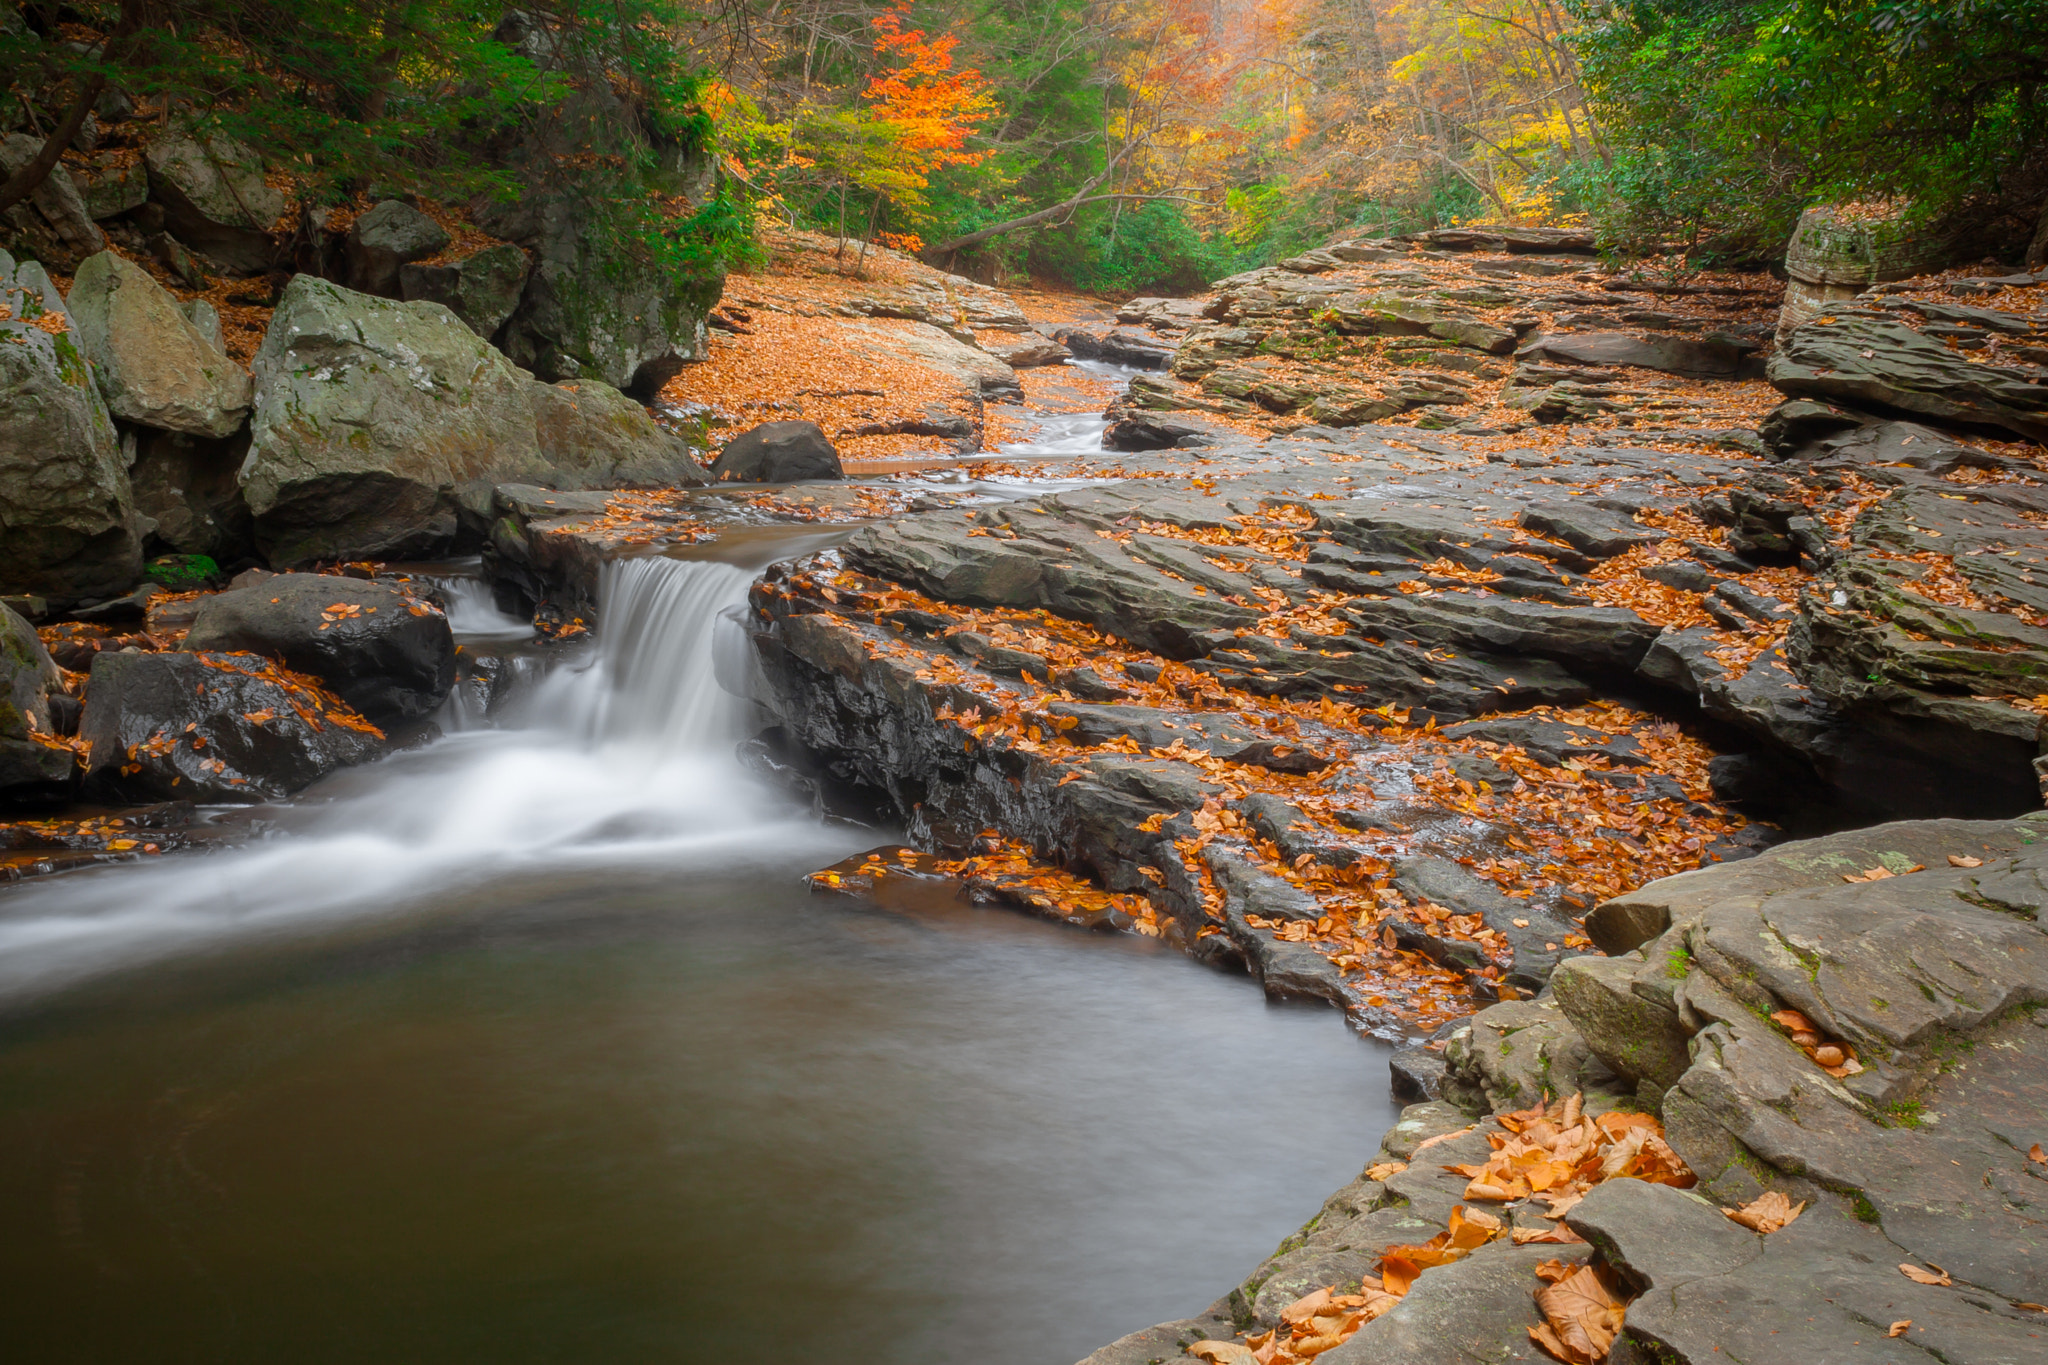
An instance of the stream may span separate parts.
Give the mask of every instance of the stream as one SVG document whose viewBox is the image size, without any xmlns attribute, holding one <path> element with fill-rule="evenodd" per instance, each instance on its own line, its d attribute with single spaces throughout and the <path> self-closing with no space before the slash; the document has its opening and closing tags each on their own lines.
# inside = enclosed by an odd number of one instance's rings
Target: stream
<svg viewBox="0 0 2048 1365">
<path fill-rule="evenodd" d="M 333 778 L 288 804 L 215 812 L 205 848 L 156 860 L 66 873 L 0 892 L 0 1312 L 12 1358 L 41 1361 L 479 1360 L 1064 1365 L 1118 1335 L 1203 1308 L 1357 1172 L 1394 1116 L 1383 1059 L 1326 1006 L 1282 1006 L 1147 939 L 1097 935 L 964 903 L 889 909 L 807 893 L 800 877 L 891 834 L 820 821 L 754 780 L 733 754 L 749 723 L 747 645 L 732 619 L 762 561 L 822 544 L 815 529 L 721 557 L 626 559 L 607 567 L 601 639 L 532 675 L 490 719 L 453 705 L 437 741 Z M 519 649 L 526 628 L 465 585 L 449 593 L 452 621 L 470 650 Z"/>
</svg>

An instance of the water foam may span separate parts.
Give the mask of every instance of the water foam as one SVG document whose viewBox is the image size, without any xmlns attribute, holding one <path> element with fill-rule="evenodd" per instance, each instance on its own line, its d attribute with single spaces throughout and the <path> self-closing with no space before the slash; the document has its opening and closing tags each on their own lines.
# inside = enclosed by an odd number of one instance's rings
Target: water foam
<svg viewBox="0 0 2048 1365">
<path fill-rule="evenodd" d="M 729 564 L 650 557 L 610 563 L 601 582 L 604 628 L 595 648 L 555 669 L 517 702 L 504 728 L 463 731 L 325 781 L 294 803 L 235 813 L 225 824 L 240 837 L 213 851 L 61 874 L 0 896 L 0 996 L 32 991 L 229 938 L 298 930 L 345 918 L 411 912 L 452 891 L 555 868 L 650 860 L 690 867 L 790 864 L 792 858 L 835 857 L 847 839 L 803 818 L 741 768 L 733 753 L 750 702 L 719 684 L 742 686 L 752 656 L 736 620 L 753 573 Z"/>
</svg>

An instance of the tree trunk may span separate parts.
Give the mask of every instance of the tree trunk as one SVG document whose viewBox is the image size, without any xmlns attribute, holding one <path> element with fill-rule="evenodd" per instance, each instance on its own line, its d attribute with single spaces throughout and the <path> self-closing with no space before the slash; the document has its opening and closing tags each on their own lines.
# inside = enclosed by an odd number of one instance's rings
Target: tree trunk
<svg viewBox="0 0 2048 1365">
<path fill-rule="evenodd" d="M 108 80 L 101 73 L 86 81 L 71 105 L 36 155 L 0 187 L 0 214 L 29 197 L 43 184 L 80 131 Z M 102 59 L 111 59 L 117 46 L 133 35 L 140 26 L 140 10 L 133 0 L 124 0 L 119 23 L 102 48 Z"/>
<path fill-rule="evenodd" d="M 2030 269 L 2038 269 L 2048 264 L 2048 205 L 2044 205 L 2041 217 L 2025 258 L 2025 264 Z"/>
</svg>

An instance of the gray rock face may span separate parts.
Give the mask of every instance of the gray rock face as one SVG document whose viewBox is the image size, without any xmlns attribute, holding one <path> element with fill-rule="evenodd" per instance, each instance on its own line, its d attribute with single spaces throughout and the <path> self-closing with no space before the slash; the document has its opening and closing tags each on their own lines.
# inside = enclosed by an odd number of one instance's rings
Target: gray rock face
<svg viewBox="0 0 2048 1365">
<path fill-rule="evenodd" d="M 540 481 L 547 470 L 538 450 L 530 380 L 438 304 L 382 301 L 302 274 L 289 284 L 254 363 L 256 393 L 250 453 L 242 476 L 259 543 L 281 567 L 338 557 L 404 558 L 431 555 L 446 547 L 457 529 L 453 488 L 477 480 Z"/>
<path fill-rule="evenodd" d="M 2036 365 L 2032 374 L 2013 367 L 1974 364 L 1932 338 L 1874 308 L 1845 311 L 1832 321 L 1813 321 L 1791 331 L 1769 363 L 1768 380 L 1788 396 L 1900 411 L 1947 422 L 2003 428 L 2035 442 L 2048 440 L 2048 387 L 2032 381 L 2044 371 Z"/>
<path fill-rule="evenodd" d="M 15 266 L 12 258 L 0 252 L 0 301 L 12 314 L 0 322 L 0 591 L 36 593 L 65 604 L 124 593 L 140 577 L 140 536 L 134 521 L 132 495 L 118 437 L 54 285 L 39 265 Z"/>
<path fill-rule="evenodd" d="M 420 210 L 399 200 L 386 200 L 372 207 L 351 225 L 345 244 L 352 287 L 362 292 L 393 298 L 400 296 L 401 267 L 443 251 L 452 241 L 445 230 Z"/>
<path fill-rule="evenodd" d="M 618 390 L 595 380 L 533 385 L 532 396 L 540 454 L 555 471 L 552 482 L 561 489 L 685 486 L 709 484 L 710 476 L 695 462 L 684 442 L 661 428 L 641 405 Z"/>
<path fill-rule="evenodd" d="M 1447 1071 L 1443 1085 L 1444 1097 L 1472 1109 L 1503 1112 L 1558 1100 L 1579 1092 L 1611 1095 L 1629 1090 L 1604 1065 L 1573 1026 L 1556 999 L 1547 995 L 1537 999 L 1499 1003 L 1477 1013 L 1449 1039 L 1445 1052 Z"/>
<path fill-rule="evenodd" d="M 705 316 L 721 285 L 717 276 L 680 280 L 649 262 L 640 262 L 610 250 L 589 232 L 589 212 L 572 195 L 537 193 L 516 204 L 486 208 L 479 216 L 479 226 L 526 249 L 534 265 L 519 303 L 500 336 L 507 355 L 544 381 L 595 378 L 648 401 L 687 363 L 705 355 Z"/>
<path fill-rule="evenodd" d="M 252 519 L 237 476 L 249 448 L 246 429 L 230 440 L 218 441 L 146 429 L 130 433 L 122 439 L 130 452 L 130 475 L 136 511 L 156 524 L 150 536 L 177 553 L 207 555 L 223 565 L 254 553 Z"/>
<path fill-rule="evenodd" d="M 276 678 L 268 660 L 252 654 L 110 653 L 95 656 L 79 735 L 89 744 L 88 788 L 115 799 L 247 802 L 284 797 L 338 768 L 378 756 L 386 747 L 381 739 L 334 721 L 313 695 Z"/>
<path fill-rule="evenodd" d="M 87 166 L 73 169 L 71 177 L 91 218 L 100 221 L 120 216 L 142 206 L 149 198 L 147 169 L 140 161 L 126 161 L 117 154 L 103 154 L 90 160 Z"/>
<path fill-rule="evenodd" d="M 251 378 L 196 328 L 169 293 L 137 265 L 104 251 L 80 265 L 68 303 L 81 347 L 113 417 L 158 429 L 217 439 L 231 436 L 246 418 L 252 401 Z"/>
<path fill-rule="evenodd" d="M 815 422 L 785 421 L 761 424 L 728 442 L 710 469 L 712 476 L 720 480 L 744 482 L 788 482 L 806 479 L 836 479 L 844 477 L 838 453 Z"/>
<path fill-rule="evenodd" d="M 68 267 L 105 247 L 105 237 L 93 221 L 94 217 L 67 169 L 60 162 L 29 197 L 0 215 L 0 231 L 13 238 L 17 245 L 60 267 Z M 16 132 L 0 138 L 0 177 L 10 177 L 42 151 L 43 139 Z"/>
<path fill-rule="evenodd" d="M 405 300 L 435 302 L 447 307 L 479 336 L 490 339 L 519 305 L 530 267 L 526 254 L 512 244 L 499 244 L 447 265 L 403 264 L 399 269 L 399 292 Z"/>
<path fill-rule="evenodd" d="M 446 617 L 430 604 L 386 585 L 327 575 L 282 574 L 257 584 L 203 599 L 183 646 L 193 652 L 258 653 L 299 672 L 312 674 L 363 716 L 381 725 L 424 718 L 444 700 L 455 679 L 455 644 Z"/>
<path fill-rule="evenodd" d="M 265 184 L 261 159 L 248 147 L 220 135 L 199 136 L 184 125 L 174 124 L 150 142 L 144 152 L 152 198 L 164 207 L 166 226 L 179 242 L 231 274 L 255 275 L 274 267 L 279 247 L 269 231 L 288 205 L 285 195 Z"/>
</svg>

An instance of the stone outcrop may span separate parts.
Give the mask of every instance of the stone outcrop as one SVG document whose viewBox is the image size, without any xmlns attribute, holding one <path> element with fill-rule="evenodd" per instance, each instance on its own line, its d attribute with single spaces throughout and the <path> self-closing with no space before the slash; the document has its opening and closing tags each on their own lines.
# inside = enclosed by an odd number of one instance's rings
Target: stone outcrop
<svg viewBox="0 0 2048 1365">
<path fill-rule="evenodd" d="M 209 556 L 223 566 L 254 555 L 253 523 L 238 477 L 249 447 L 246 427 L 233 438 L 219 441 L 140 428 L 123 436 L 124 448 L 130 451 L 130 477 L 136 511 L 155 523 L 149 534 L 151 542 L 180 554 Z"/>
<path fill-rule="evenodd" d="M 550 466 L 549 483 L 560 489 L 692 486 L 711 481 L 683 441 L 662 428 L 641 404 L 601 381 L 578 380 L 551 385 L 536 383 L 531 390 L 540 456 Z"/>
<path fill-rule="evenodd" d="M 182 647 L 195 652 L 261 654 L 292 670 L 317 677 L 355 711 L 381 726 L 417 720 L 430 715 L 446 697 L 455 678 L 455 644 L 446 617 L 436 606 L 393 586 L 327 575 L 286 574 L 267 577 L 258 584 L 203 598 Z"/>
<path fill-rule="evenodd" d="M 1791 330 L 1769 363 L 1769 381 L 1787 395 L 1906 415 L 1973 428 L 2001 429 L 2035 442 L 2048 441 L 2048 354 L 2048 320 L 1956 306 L 1925 305 L 1877 296 Z M 2023 352 L 2003 364 L 1979 364 L 1950 348 L 1930 324 L 1950 332 L 1959 325 L 1980 340 L 1992 329 L 2006 333 Z"/>
<path fill-rule="evenodd" d="M 445 305 L 479 336 L 490 340 L 518 307 L 530 268 L 525 252 L 510 243 L 488 247 L 452 263 L 435 265 L 408 263 L 399 268 L 399 294 L 408 301 L 426 301 Z"/>
<path fill-rule="evenodd" d="M 1951 262 L 1957 249 L 1953 239 L 1900 219 L 1845 220 L 1833 206 L 1817 205 L 1803 211 L 1786 249 L 1787 287 L 1778 331 L 1780 338 L 1875 285 L 1938 271 Z"/>
<path fill-rule="evenodd" d="M 284 797 L 339 768 L 373 758 L 386 750 L 383 738 L 259 655 L 239 653 L 105 653 L 94 656 L 80 734 L 89 747 L 87 789 L 105 798 L 132 801 L 250 802 Z"/>
<path fill-rule="evenodd" d="M 107 251 L 90 258 L 79 267 L 68 302 L 79 346 L 113 417 L 153 429 L 215 439 L 230 437 L 245 422 L 252 400 L 251 378 L 195 326 L 168 292 L 141 268 Z"/>
<path fill-rule="evenodd" d="M 140 576 L 141 540 L 120 442 L 57 290 L 39 265 L 20 265 L 0 252 L 0 301 L 10 314 L 0 321 L 0 591 L 36 593 L 65 604 L 116 595 L 131 588 Z"/>
<path fill-rule="evenodd" d="M 254 364 L 255 406 L 243 482 L 259 545 L 279 567 L 333 558 L 427 556 L 444 550 L 457 534 L 456 487 L 480 480 L 543 479 L 548 471 L 537 446 L 531 380 L 439 305 L 375 299 L 308 276 L 297 276 L 287 288 Z"/>
<path fill-rule="evenodd" d="M 261 159 L 249 148 L 220 134 L 199 134 L 185 124 L 175 123 L 148 143 L 144 156 L 152 200 L 163 206 L 165 226 L 176 241 L 230 275 L 256 275 L 276 267 L 279 245 L 271 230 L 287 207 L 286 195 L 265 183 Z"/>
</svg>

